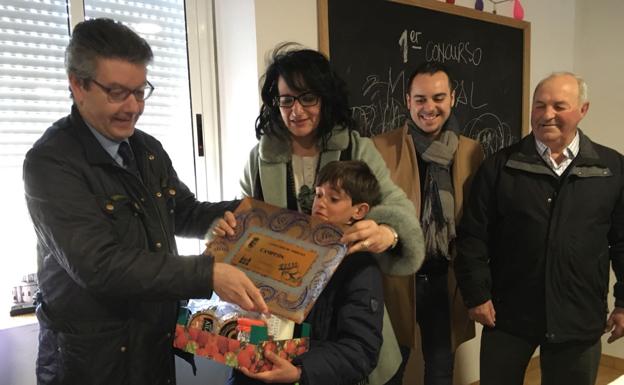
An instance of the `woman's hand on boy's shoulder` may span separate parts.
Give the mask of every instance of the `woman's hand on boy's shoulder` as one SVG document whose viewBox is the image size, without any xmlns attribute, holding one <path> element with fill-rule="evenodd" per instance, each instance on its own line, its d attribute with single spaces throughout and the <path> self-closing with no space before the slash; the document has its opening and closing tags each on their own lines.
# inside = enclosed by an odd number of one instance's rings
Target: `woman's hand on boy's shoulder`
<svg viewBox="0 0 624 385">
<path fill-rule="evenodd" d="M 386 226 L 377 224 L 374 220 L 364 219 L 356 222 L 344 232 L 341 242 L 350 245 L 347 254 L 366 251 L 374 253 L 380 253 L 385 251 L 393 245 L 395 237 L 393 232 Z"/>
<path fill-rule="evenodd" d="M 258 373 L 252 373 L 242 366 L 241 370 L 245 375 L 251 378 L 262 381 L 266 383 L 294 383 L 299 381 L 301 376 L 301 368 L 293 365 L 292 363 L 272 352 L 266 352 L 265 357 L 272 363 L 273 367 L 272 370 Z"/>
</svg>

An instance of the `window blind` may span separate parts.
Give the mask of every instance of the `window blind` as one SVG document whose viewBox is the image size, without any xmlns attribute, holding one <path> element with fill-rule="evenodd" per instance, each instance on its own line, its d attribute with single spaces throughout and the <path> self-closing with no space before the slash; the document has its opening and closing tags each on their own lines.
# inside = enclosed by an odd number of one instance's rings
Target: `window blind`
<svg viewBox="0 0 624 385">
<path fill-rule="evenodd" d="M 64 50 L 68 42 L 69 23 L 66 2 L 49 0 L 1 0 L 0 5 L 0 174 L 4 183 L 0 193 L 0 199 L 4 204 L 3 219 L 0 223 L 0 234 L 4 234 L 0 270 L 0 311 L 7 315 L 12 301 L 10 294 L 12 287 L 21 285 L 20 281 L 23 276 L 36 272 L 36 239 L 25 203 L 22 179 L 22 165 L 25 154 L 50 124 L 68 113 L 71 103 L 64 68 Z"/>
<path fill-rule="evenodd" d="M 191 129 L 190 95 L 189 88 L 185 13 L 183 0 L 174 0 L 126 1 L 122 0 L 85 0 L 85 18 L 108 17 L 122 22 L 130 27 L 148 41 L 154 53 L 154 61 L 148 70 L 148 78 L 157 90 L 146 103 L 145 112 L 136 126 L 161 139 L 173 136 L 179 136 L 181 130 Z M 188 151 L 192 143 L 185 143 L 185 150 Z"/>
<path fill-rule="evenodd" d="M 71 104 L 64 67 L 64 50 L 68 42 L 68 20 L 66 1 L 18 0 L 4 0 L 0 5 L 0 84 L 0 168 L 7 169 L 21 168 L 24 155 L 34 142 L 51 123 L 67 114 Z"/>
</svg>

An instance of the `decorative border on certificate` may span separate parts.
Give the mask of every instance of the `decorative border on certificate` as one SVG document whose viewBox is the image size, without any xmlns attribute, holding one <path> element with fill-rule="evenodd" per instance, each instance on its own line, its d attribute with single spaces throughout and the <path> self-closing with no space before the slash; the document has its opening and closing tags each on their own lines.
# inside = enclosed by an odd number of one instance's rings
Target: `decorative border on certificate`
<svg viewBox="0 0 624 385">
<path fill-rule="evenodd" d="M 246 197 L 235 211 L 237 223 L 234 236 L 216 237 L 208 243 L 207 250 L 218 261 L 232 264 L 246 273 L 260 290 L 271 311 L 299 323 L 303 321 L 345 255 L 347 247 L 339 242 L 343 231 L 338 227 L 322 220 L 298 212 L 280 208 Z"/>
</svg>

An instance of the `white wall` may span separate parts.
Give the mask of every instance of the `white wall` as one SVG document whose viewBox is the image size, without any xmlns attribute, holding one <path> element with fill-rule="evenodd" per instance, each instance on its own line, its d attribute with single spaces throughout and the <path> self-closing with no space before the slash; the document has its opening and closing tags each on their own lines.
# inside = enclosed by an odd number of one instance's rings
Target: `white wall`
<svg viewBox="0 0 624 385">
<path fill-rule="evenodd" d="M 624 152 L 624 135 L 622 135 L 621 120 L 619 112 L 622 105 L 621 91 L 624 87 L 624 79 L 620 76 L 622 65 L 624 61 L 624 28 L 622 21 L 624 14 L 624 3 L 620 0 L 603 0 L 597 1 L 583 0 L 579 1 L 576 33 L 575 70 L 584 77 L 588 84 L 589 90 L 590 108 L 588 114 L 580 126 L 593 140 Z M 606 344 L 607 335 L 603 336 L 603 353 L 617 357 L 624 358 L 624 341 L 617 341 L 612 344 Z M 612 296 L 609 296 L 609 308 L 613 310 L 614 302 Z M 611 292 L 615 276 L 612 275 L 610 288 Z"/>
<path fill-rule="evenodd" d="M 258 52 L 258 72 L 262 75 L 266 66 L 266 59 L 276 45 L 286 41 L 296 42 L 313 49 L 318 49 L 317 26 L 317 6 L 315 0 L 256 0 L 256 36 Z"/>
<path fill-rule="evenodd" d="M 239 181 L 248 158 L 247 154 L 256 143 L 254 123 L 259 111 L 258 74 L 256 63 L 257 59 L 255 9 L 253 0 L 215 0 L 215 31 L 217 50 L 217 70 L 219 101 L 222 182 L 223 186 L 223 200 L 241 196 Z"/>
<path fill-rule="evenodd" d="M 584 77 L 588 84 L 589 90 L 590 106 L 589 113 L 581 124 L 581 128 L 597 142 L 605 144 L 624 153 L 624 135 L 622 135 L 622 121 L 619 113 L 622 106 L 622 91 L 624 87 L 624 79 L 621 75 L 624 58 L 624 2 L 620 0 L 579 0 L 576 33 L 575 70 Z"/>
</svg>

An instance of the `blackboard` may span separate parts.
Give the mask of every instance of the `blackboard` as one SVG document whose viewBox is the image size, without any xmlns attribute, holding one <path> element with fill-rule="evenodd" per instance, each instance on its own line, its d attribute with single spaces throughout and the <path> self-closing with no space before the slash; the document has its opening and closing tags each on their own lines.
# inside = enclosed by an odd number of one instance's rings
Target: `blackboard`
<svg viewBox="0 0 624 385">
<path fill-rule="evenodd" d="M 328 55 L 334 69 L 348 84 L 350 103 L 361 131 L 367 137 L 401 126 L 408 115 L 405 98 L 408 78 L 412 70 L 423 61 L 439 61 L 447 65 L 453 74 L 456 102 L 454 110 L 464 134 L 480 141 L 488 155 L 501 148 L 519 140 L 528 130 L 529 55 L 530 23 L 433 0 L 319 0 L 319 46 L 321 51 Z"/>
</svg>

